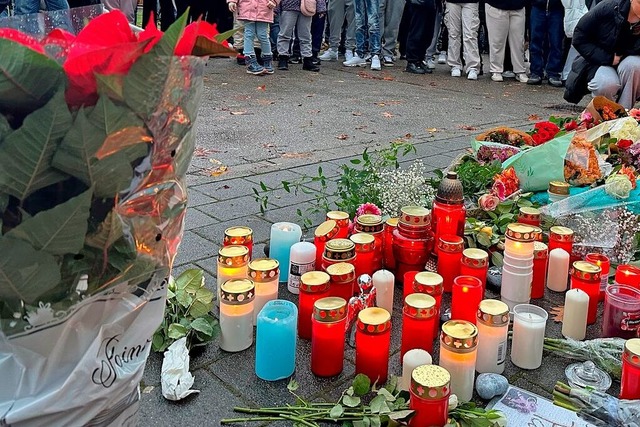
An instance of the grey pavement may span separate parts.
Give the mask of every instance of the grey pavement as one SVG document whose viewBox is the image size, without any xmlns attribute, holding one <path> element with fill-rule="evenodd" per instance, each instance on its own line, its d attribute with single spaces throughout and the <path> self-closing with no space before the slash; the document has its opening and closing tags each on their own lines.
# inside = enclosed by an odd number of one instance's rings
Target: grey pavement
<svg viewBox="0 0 640 427">
<path fill-rule="evenodd" d="M 300 221 L 295 210 L 309 208 L 314 195 L 299 192 L 296 196 L 277 189 L 270 197 L 268 209 L 263 215 L 253 195 L 262 182 L 269 188 L 277 187 L 282 180 L 294 182 L 305 175 L 314 175 L 320 166 L 328 178 L 336 178 L 339 166 L 368 148 L 372 150 L 387 146 L 393 140 L 404 138 L 415 145 L 418 154 L 401 159 L 403 165 L 419 156 L 430 171 L 448 166 L 454 158 L 468 148 L 470 138 L 482 130 L 499 125 L 527 128 L 536 120 L 579 111 L 562 100 L 562 91 L 548 86 L 529 86 L 510 80 L 496 84 L 486 75 L 475 81 L 450 77 L 448 67 L 438 66 L 433 75 L 419 76 L 404 73 L 400 66 L 377 72 L 366 69 L 347 69 L 337 63 L 323 64 L 319 74 L 301 71 L 301 66 L 292 65 L 290 71 L 264 77 L 250 76 L 231 59 L 209 60 L 205 77 L 205 91 L 197 125 L 197 150 L 188 173 L 189 203 L 184 236 L 175 264 L 175 275 L 188 268 L 202 268 L 206 273 L 207 286 L 215 287 L 216 256 L 225 228 L 234 225 L 248 225 L 254 230 L 256 242 L 254 253 L 261 253 L 269 235 L 271 224 L 278 221 Z M 234 418 L 233 406 L 261 406 L 294 403 L 295 399 L 286 391 L 287 380 L 271 383 L 257 379 L 254 372 L 255 346 L 239 353 L 223 353 L 215 340 L 203 350 L 192 354 L 191 365 L 195 380 L 194 388 L 202 391 L 180 402 L 170 402 L 162 398 L 160 384 L 161 354 L 151 354 L 143 377 L 140 425 L 149 426 L 191 425 L 216 426 L 221 418 Z M 322 379 L 314 377 L 310 370 L 310 343 L 299 341 L 295 379 L 301 384 L 299 392 L 304 398 L 334 401 L 347 386 L 354 373 L 354 351 L 348 348 L 345 357 L 345 371 L 336 378 Z M 516 368 L 508 360 L 505 374 L 511 383 L 549 397 L 555 381 L 563 379 L 568 360 L 546 355 L 541 370 L 526 371 Z M 400 375 L 400 329 L 401 295 L 396 291 L 390 373 Z M 563 295 L 552 293 L 536 303 L 548 310 L 563 303 Z M 560 336 L 560 324 L 549 320 L 547 336 Z M 588 338 L 598 337 L 601 319 L 588 329 Z M 281 285 L 280 298 L 296 301 L 296 297 Z M 312 217 L 314 226 L 322 221 L 322 214 Z M 304 237 L 312 236 L 312 229 L 305 231 Z"/>
</svg>

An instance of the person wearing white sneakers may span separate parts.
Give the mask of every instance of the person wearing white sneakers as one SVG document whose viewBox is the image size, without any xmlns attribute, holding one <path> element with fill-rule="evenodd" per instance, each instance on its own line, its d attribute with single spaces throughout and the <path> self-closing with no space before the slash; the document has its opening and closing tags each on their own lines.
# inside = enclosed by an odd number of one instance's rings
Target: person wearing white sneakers
<svg viewBox="0 0 640 427">
<path fill-rule="evenodd" d="M 353 58 L 353 53 L 355 46 L 355 11 L 354 0 L 329 0 L 328 11 L 329 39 L 329 48 L 318 58 L 323 61 L 338 61 L 338 51 L 341 39 L 343 25 L 346 18 L 347 24 L 345 39 L 345 60 L 349 60 Z"/>
<path fill-rule="evenodd" d="M 508 39 L 511 59 L 516 80 L 523 83 L 528 82 L 524 60 L 525 9 L 526 0 L 486 0 L 485 8 L 487 29 L 489 42 L 489 56 L 491 80 L 497 82 L 503 82 L 504 61 L 506 44 Z"/>
<path fill-rule="evenodd" d="M 381 63 L 380 59 L 381 49 L 381 39 L 379 23 L 379 18 L 380 4 L 379 0 L 355 0 L 355 12 L 356 30 L 355 34 L 356 42 L 356 52 L 352 59 L 344 61 L 342 65 L 350 67 L 361 66 L 366 66 L 367 62 L 365 58 L 366 52 L 365 40 L 368 33 L 369 51 L 371 58 L 371 70 L 381 70 Z"/>
<path fill-rule="evenodd" d="M 468 80 L 477 80 L 480 63 L 480 57 L 478 45 L 478 31 L 480 23 L 478 1 L 458 0 L 448 0 L 446 3 L 446 9 L 445 18 L 449 36 L 448 41 L 448 50 L 447 59 L 448 65 L 452 67 L 451 74 L 454 77 L 460 77 L 462 73 L 461 47 L 463 51 Z"/>
<path fill-rule="evenodd" d="M 386 66 L 395 66 L 395 61 L 396 47 L 398 40 L 398 34 L 401 20 L 404 8 L 404 2 L 396 0 L 380 0 L 380 25 L 382 37 L 384 44 L 382 45 L 383 63 Z"/>
</svg>

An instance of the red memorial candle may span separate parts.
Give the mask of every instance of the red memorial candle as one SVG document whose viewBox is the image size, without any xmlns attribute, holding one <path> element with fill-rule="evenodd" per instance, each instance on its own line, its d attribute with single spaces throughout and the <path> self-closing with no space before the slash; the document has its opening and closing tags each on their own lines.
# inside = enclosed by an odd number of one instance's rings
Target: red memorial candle
<svg viewBox="0 0 640 427">
<path fill-rule="evenodd" d="M 540 210 L 532 207 L 522 207 L 519 209 L 519 213 L 517 222 L 520 223 L 529 225 L 537 227 L 540 227 L 541 219 L 541 215 Z"/>
<path fill-rule="evenodd" d="M 449 400 L 450 390 L 450 374 L 446 369 L 436 365 L 423 365 L 414 369 L 411 375 L 410 398 L 410 409 L 416 412 L 409 422 L 409 427 L 442 427 L 448 423 Z"/>
<path fill-rule="evenodd" d="M 339 229 L 335 221 L 331 220 L 328 220 L 319 225 L 316 229 L 314 233 L 314 244 L 316 248 L 316 262 L 315 264 L 317 269 L 320 269 L 322 264 L 322 259 L 325 249 L 326 242 L 333 239 L 337 236 Z"/>
<path fill-rule="evenodd" d="M 355 267 L 356 277 L 358 277 L 363 274 L 367 274 L 372 276 L 375 270 L 375 238 L 371 235 L 367 233 L 359 233 L 351 235 L 350 239 L 355 245 L 355 250 L 356 256 L 353 262 Z"/>
<path fill-rule="evenodd" d="M 640 268 L 632 265 L 626 264 L 622 264 L 617 267 L 615 275 L 615 282 L 618 284 L 631 286 L 640 289 Z"/>
<path fill-rule="evenodd" d="M 620 398 L 629 400 L 634 399 L 640 399 L 640 338 L 633 338 L 626 341 L 622 357 L 622 370 Z"/>
<path fill-rule="evenodd" d="M 570 256 L 572 253 L 574 232 L 569 228 L 560 226 L 555 226 L 550 228 L 549 240 L 548 244 L 549 252 L 556 248 L 564 249 Z"/>
<path fill-rule="evenodd" d="M 585 257 L 585 261 L 595 264 L 601 268 L 601 272 L 600 295 L 599 300 L 603 302 L 604 298 L 605 290 L 608 284 L 608 279 L 610 271 L 610 260 L 606 255 L 598 253 L 588 253 Z"/>
<path fill-rule="evenodd" d="M 533 276 L 532 280 L 531 297 L 533 299 L 543 298 L 545 290 L 548 264 L 548 249 L 547 245 L 538 241 L 534 242 Z"/>
<path fill-rule="evenodd" d="M 441 182 L 434 201 L 432 211 L 431 227 L 435 235 L 434 239 L 437 243 L 440 237 L 444 235 L 453 234 L 462 237 L 464 234 L 464 229 L 466 218 L 466 211 L 464 206 L 463 191 L 462 185 L 455 172 L 448 172 L 446 176 Z M 436 254 L 439 254 L 439 249 L 436 248 Z"/>
<path fill-rule="evenodd" d="M 440 322 L 439 323 L 443 290 L 443 278 L 439 274 L 431 272 L 421 272 L 416 274 L 414 279 L 412 288 L 413 292 L 426 294 L 431 296 L 435 299 L 436 317 L 434 324 L 434 336 L 437 336 L 439 332 Z"/>
<path fill-rule="evenodd" d="M 330 265 L 344 262 L 353 264 L 355 257 L 355 245 L 350 239 L 333 239 L 326 242 L 321 265 L 321 270 L 325 271 Z M 320 269 L 316 265 L 316 269 Z"/>
<path fill-rule="evenodd" d="M 483 296 L 485 292 L 487 276 L 489 265 L 489 256 L 487 252 L 481 249 L 475 248 L 468 248 L 463 251 L 461 260 L 460 275 L 477 277 L 482 283 L 483 291 Z"/>
<path fill-rule="evenodd" d="M 423 271 L 433 248 L 433 236 L 430 226 L 430 211 L 426 208 L 415 206 L 402 207 L 398 226 L 393 232 L 393 249 L 396 266 L 396 277 L 403 278 L 406 271 Z"/>
<path fill-rule="evenodd" d="M 589 298 L 587 321 L 588 324 L 594 324 L 596 320 L 600 291 L 600 285 L 601 269 L 596 265 L 586 261 L 577 261 L 573 263 L 570 273 L 571 277 L 571 289 L 579 289 L 585 292 Z"/>
<path fill-rule="evenodd" d="M 464 241 L 462 237 L 451 234 L 444 235 L 441 235 L 438 242 L 438 255 L 437 272 L 443 277 L 444 291 L 447 292 L 451 292 L 454 279 L 460 274 L 462 255 L 464 248 Z"/>
<path fill-rule="evenodd" d="M 312 332 L 311 329 L 311 321 L 314 304 L 318 300 L 329 296 L 330 277 L 327 273 L 318 271 L 311 271 L 303 274 L 300 279 L 298 313 L 298 337 L 305 339 L 311 339 Z"/>
<path fill-rule="evenodd" d="M 419 293 L 413 293 L 406 297 L 404 303 L 402 320 L 401 353 L 401 361 L 407 351 L 414 349 L 422 349 L 433 354 L 434 327 L 433 324 L 436 320 L 437 311 L 435 305 L 435 299 L 430 295 Z"/>
<path fill-rule="evenodd" d="M 392 272 L 395 272 L 396 265 L 393 250 L 393 232 L 397 227 L 399 218 L 389 218 L 385 223 L 384 227 L 383 264 L 384 268 Z"/>
<path fill-rule="evenodd" d="M 311 351 L 311 370 L 315 375 L 323 377 L 329 377 L 337 375 L 341 373 L 343 369 L 345 343 L 347 303 L 344 299 L 335 297 L 327 297 L 315 301 L 312 322 Z"/>
<path fill-rule="evenodd" d="M 476 325 L 477 313 L 480 302 L 483 301 L 482 284 L 478 278 L 471 276 L 459 276 L 454 279 L 452 292 L 451 313 L 451 319 L 456 320 L 465 320 Z"/>
<path fill-rule="evenodd" d="M 366 214 L 357 217 L 354 229 L 354 233 L 367 233 L 371 235 L 375 238 L 374 249 L 374 256 L 373 254 L 374 261 L 373 266 L 375 271 L 382 269 L 383 261 L 383 256 L 382 252 L 384 243 L 384 223 L 380 215 Z"/>
<path fill-rule="evenodd" d="M 334 238 L 341 238 L 346 239 L 349 234 L 349 230 L 350 220 L 348 212 L 338 211 L 331 211 L 326 214 L 326 220 L 335 220 L 339 228 L 338 234 Z"/>
<path fill-rule="evenodd" d="M 330 286 L 329 295 L 333 297 L 339 297 L 344 299 L 348 302 L 350 299 L 356 293 L 356 277 L 355 268 L 352 264 L 346 263 L 338 263 L 329 266 L 326 271 L 330 278 Z"/>
<path fill-rule="evenodd" d="M 356 325 L 355 344 L 356 342 L 355 373 L 357 374 L 361 373 L 369 377 L 372 383 L 385 384 L 387 380 L 391 331 L 391 315 L 387 310 L 377 307 L 370 307 L 359 312 Z"/>
<path fill-rule="evenodd" d="M 252 255 L 253 243 L 253 231 L 251 228 L 242 226 L 238 226 L 232 227 L 226 229 L 224 233 L 223 246 L 239 245 L 247 247 L 249 259 L 251 259 Z"/>
<path fill-rule="evenodd" d="M 409 271 L 403 274 L 403 298 L 405 298 L 410 294 L 415 292 L 414 289 L 414 280 L 419 271 Z"/>
</svg>

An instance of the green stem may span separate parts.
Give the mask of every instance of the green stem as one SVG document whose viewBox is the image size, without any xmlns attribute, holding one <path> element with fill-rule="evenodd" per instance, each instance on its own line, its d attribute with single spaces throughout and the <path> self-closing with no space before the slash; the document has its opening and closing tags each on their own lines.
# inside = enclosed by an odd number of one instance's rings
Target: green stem
<svg viewBox="0 0 640 427">
<path fill-rule="evenodd" d="M 271 421 L 276 421 L 282 419 L 279 417 L 250 417 L 246 418 L 223 419 L 219 422 L 222 424 L 229 424 L 245 422 Z"/>
<path fill-rule="evenodd" d="M 318 423 L 312 423 L 304 419 L 299 417 L 282 414 L 281 413 L 280 417 L 288 420 L 297 422 L 309 427 L 318 427 Z"/>
</svg>

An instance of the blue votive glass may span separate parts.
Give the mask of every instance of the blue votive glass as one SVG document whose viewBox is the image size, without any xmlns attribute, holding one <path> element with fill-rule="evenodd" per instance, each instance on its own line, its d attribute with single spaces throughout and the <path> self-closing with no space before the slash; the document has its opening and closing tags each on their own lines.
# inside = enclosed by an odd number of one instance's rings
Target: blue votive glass
<svg viewBox="0 0 640 427">
<path fill-rule="evenodd" d="M 274 381 L 290 377 L 295 369 L 297 334 L 297 324 L 298 310 L 294 303 L 284 300 L 271 300 L 265 304 L 257 317 L 256 350 L 256 360 L 255 367 L 256 375 L 263 380 Z"/>
</svg>

